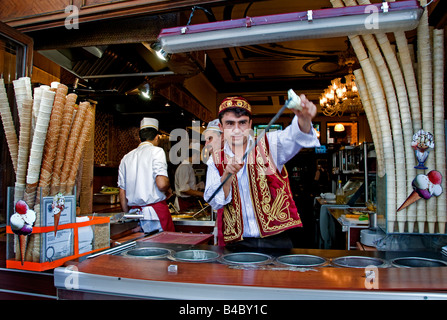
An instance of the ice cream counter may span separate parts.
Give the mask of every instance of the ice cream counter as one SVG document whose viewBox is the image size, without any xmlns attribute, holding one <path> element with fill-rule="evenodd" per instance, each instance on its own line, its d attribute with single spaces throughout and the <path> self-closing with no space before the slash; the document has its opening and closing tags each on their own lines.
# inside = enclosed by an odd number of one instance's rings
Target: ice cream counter
<svg viewBox="0 0 447 320">
<path fill-rule="evenodd" d="M 447 299 L 447 261 L 441 253 L 431 252 L 382 252 L 306 249 L 242 252 L 231 252 L 225 249 L 210 245 L 192 245 L 136 241 L 118 246 L 116 250 L 61 267 L 54 269 L 54 283 L 60 299 L 126 298 L 149 299 L 246 300 L 281 299 L 442 299 Z"/>
</svg>

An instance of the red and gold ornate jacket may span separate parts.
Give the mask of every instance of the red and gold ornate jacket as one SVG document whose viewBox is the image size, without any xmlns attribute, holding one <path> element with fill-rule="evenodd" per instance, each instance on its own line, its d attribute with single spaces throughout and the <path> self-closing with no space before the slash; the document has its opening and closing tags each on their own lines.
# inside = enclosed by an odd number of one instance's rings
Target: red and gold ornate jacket
<svg viewBox="0 0 447 320">
<path fill-rule="evenodd" d="M 256 220 L 262 237 L 272 236 L 289 229 L 303 226 L 291 192 L 287 171 L 284 166 L 281 172 L 278 171 L 269 153 L 268 139 L 264 136 L 246 159 L 249 180 L 250 192 Z M 217 222 L 219 245 L 242 240 L 244 227 L 243 222 L 239 186 L 237 176 L 234 174 L 231 178 L 232 188 L 232 200 L 222 209 L 218 210 Z M 213 153 L 213 160 L 222 177 L 228 160 L 228 155 L 226 155 L 223 150 Z"/>
</svg>

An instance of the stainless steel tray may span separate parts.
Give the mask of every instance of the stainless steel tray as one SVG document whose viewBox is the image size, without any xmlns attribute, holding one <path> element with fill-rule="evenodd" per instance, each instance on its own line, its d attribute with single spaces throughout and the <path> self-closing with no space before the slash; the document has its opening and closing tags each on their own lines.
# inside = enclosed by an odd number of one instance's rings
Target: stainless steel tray
<svg viewBox="0 0 447 320">
<path fill-rule="evenodd" d="M 243 252 L 239 253 L 232 253 L 224 255 L 218 260 L 222 263 L 237 265 L 254 265 L 267 264 L 272 262 L 273 258 L 267 254 L 251 252 Z"/>
<path fill-rule="evenodd" d="M 137 248 L 131 249 L 123 253 L 123 256 L 135 258 L 152 259 L 160 259 L 168 257 L 171 253 L 171 250 L 165 248 L 151 247 L 141 247 Z"/>
<path fill-rule="evenodd" d="M 342 256 L 344 257 L 340 257 L 332 259 L 332 264 L 339 267 L 362 268 L 369 267 L 367 266 L 386 267 L 387 265 L 385 261 L 385 260 L 378 258 L 373 257 L 357 256 Z"/>
<path fill-rule="evenodd" d="M 169 258 L 176 261 L 185 262 L 209 262 L 214 261 L 219 258 L 219 254 L 213 251 L 207 250 L 183 250 L 185 251 L 181 251 L 173 253 L 169 256 Z"/>
<path fill-rule="evenodd" d="M 291 266 L 300 267 L 319 267 L 327 265 L 330 262 L 325 258 L 313 255 L 301 254 L 292 254 L 290 255 L 285 255 L 279 257 L 275 259 L 276 264 Z"/>
<path fill-rule="evenodd" d="M 416 267 L 445 267 L 447 266 L 447 262 L 441 260 L 419 257 L 399 257 L 401 258 L 396 258 L 391 261 L 392 266 L 397 267 L 409 268 Z"/>
</svg>

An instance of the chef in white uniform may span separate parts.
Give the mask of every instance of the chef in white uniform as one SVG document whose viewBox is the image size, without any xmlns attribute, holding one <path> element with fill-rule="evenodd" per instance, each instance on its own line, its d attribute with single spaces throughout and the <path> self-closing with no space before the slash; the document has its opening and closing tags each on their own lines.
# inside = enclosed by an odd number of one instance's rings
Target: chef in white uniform
<svg viewBox="0 0 447 320">
<path fill-rule="evenodd" d="M 140 220 L 140 225 L 144 233 L 149 233 L 159 231 L 175 231 L 171 216 L 166 201 L 172 194 L 168 176 L 166 156 L 164 150 L 158 146 L 159 140 L 159 123 L 157 119 L 151 118 L 143 118 L 140 124 L 140 129 L 139 134 L 141 142 L 138 147 L 124 156 L 120 163 L 118 175 L 118 182 L 120 202 L 123 211 L 143 215 L 143 219 Z"/>
</svg>

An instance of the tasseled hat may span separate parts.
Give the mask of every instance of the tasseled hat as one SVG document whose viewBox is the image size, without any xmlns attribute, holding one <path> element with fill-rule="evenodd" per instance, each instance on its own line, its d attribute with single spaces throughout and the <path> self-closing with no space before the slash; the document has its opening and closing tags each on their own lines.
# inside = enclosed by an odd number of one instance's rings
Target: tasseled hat
<svg viewBox="0 0 447 320">
<path fill-rule="evenodd" d="M 219 114 L 222 112 L 232 108 L 241 108 L 246 109 L 251 115 L 251 106 L 247 100 L 245 98 L 241 97 L 226 97 L 222 102 L 219 107 Z"/>
</svg>

